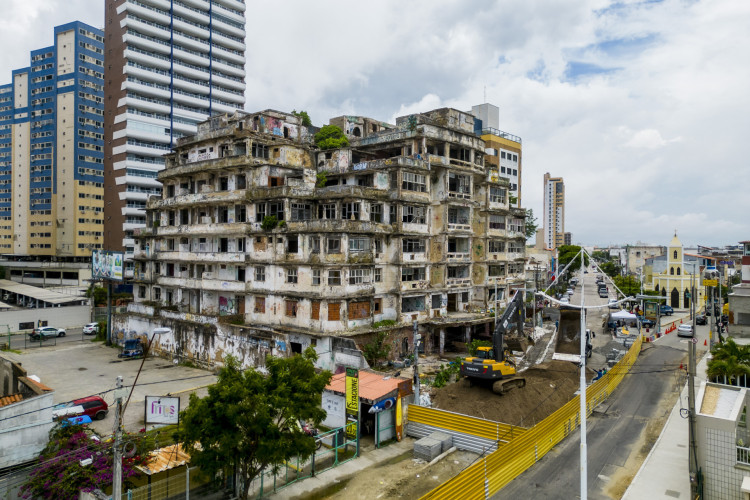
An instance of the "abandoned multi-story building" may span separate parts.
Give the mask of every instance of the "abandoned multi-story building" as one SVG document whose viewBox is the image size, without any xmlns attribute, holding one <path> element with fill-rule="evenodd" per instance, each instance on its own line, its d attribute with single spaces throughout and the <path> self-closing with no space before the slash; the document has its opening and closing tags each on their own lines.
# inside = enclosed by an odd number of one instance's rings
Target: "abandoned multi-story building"
<svg viewBox="0 0 750 500">
<path fill-rule="evenodd" d="M 454 109 L 441 109 L 397 119 L 395 126 L 362 117 L 343 116 L 329 120 L 348 136 L 349 147 L 320 151 L 298 117 L 275 111 L 214 117 L 198 125 L 197 135 L 181 138 L 158 177 L 164 187 L 161 197 L 151 197 L 147 206 L 147 227 L 136 231 L 134 301 L 119 329 L 141 335 L 158 326 L 171 326 L 173 337 L 158 336 L 161 349 L 201 361 L 220 361 L 225 354 L 235 354 L 246 364 L 262 365 L 266 354 L 283 355 L 315 346 L 321 367 L 364 366 L 358 349 L 385 331 L 391 357 L 406 356 L 413 348 L 412 324 L 416 321 L 427 352 L 442 352 L 477 335 L 488 335 L 496 306 L 502 307 L 513 289 L 524 287 L 525 210 L 509 206 L 508 181 L 484 165 L 485 144 L 474 132 L 474 116 Z"/>
</svg>

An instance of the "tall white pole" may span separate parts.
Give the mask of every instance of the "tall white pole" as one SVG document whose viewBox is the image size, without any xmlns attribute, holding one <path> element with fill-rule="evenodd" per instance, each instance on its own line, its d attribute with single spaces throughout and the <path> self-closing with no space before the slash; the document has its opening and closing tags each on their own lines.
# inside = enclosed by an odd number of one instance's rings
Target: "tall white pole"
<svg viewBox="0 0 750 500">
<path fill-rule="evenodd" d="M 116 424 L 114 447 L 113 474 L 113 492 L 112 496 L 113 500 L 120 500 L 122 496 L 122 407 L 122 377 L 118 376 L 116 380 L 116 403 L 115 426 Z"/>
<path fill-rule="evenodd" d="M 585 297 L 584 273 L 585 267 L 584 251 L 582 247 L 581 252 L 581 281 L 580 346 L 581 358 L 580 366 L 580 415 L 581 429 L 580 448 L 580 499 L 587 500 L 587 450 L 586 401 L 586 340 Z"/>
</svg>

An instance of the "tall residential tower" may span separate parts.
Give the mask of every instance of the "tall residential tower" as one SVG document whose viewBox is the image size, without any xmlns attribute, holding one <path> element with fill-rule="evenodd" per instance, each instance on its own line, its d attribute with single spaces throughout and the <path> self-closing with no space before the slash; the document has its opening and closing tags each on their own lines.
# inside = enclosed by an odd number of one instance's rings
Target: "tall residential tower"
<svg viewBox="0 0 750 500">
<path fill-rule="evenodd" d="M 544 199 L 543 216 L 544 240 L 545 248 L 554 249 L 565 244 L 565 230 L 564 226 L 565 212 L 565 192 L 564 183 L 562 177 L 551 177 L 549 173 L 545 173 L 544 178 Z"/>
<path fill-rule="evenodd" d="M 147 196 L 161 194 L 161 185 L 156 176 L 164 167 L 163 155 L 169 153 L 178 138 L 197 133 L 197 123 L 212 115 L 231 113 L 245 106 L 245 0 L 107 0 L 105 8 L 106 32 L 107 80 L 105 84 L 105 135 L 108 139 L 105 149 L 105 249 L 126 251 L 126 277 L 132 277 L 133 231 L 145 226 L 145 209 Z"/>
<path fill-rule="evenodd" d="M 30 52 L 30 67 L 13 70 L 11 83 L 0 86 L 0 253 L 10 257 L 31 256 L 43 260 L 73 260 L 90 255 L 93 248 L 102 246 L 103 140 L 102 136 L 104 51 L 102 31 L 82 23 L 74 22 L 54 28 L 54 45 Z"/>
</svg>

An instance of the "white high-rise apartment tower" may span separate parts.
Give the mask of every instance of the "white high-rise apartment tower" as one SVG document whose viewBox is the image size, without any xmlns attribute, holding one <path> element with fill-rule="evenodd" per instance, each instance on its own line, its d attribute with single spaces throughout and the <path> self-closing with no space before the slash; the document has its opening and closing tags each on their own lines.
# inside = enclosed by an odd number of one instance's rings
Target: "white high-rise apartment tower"
<svg viewBox="0 0 750 500">
<path fill-rule="evenodd" d="M 125 277 L 132 276 L 133 233 L 145 225 L 145 206 L 148 196 L 161 193 L 161 184 L 155 177 L 164 167 L 163 155 L 169 152 L 179 137 L 197 133 L 196 124 L 212 115 L 230 113 L 245 106 L 245 0 L 106 0 L 105 51 L 104 190 L 104 249 L 126 251 Z"/>
<path fill-rule="evenodd" d="M 564 226 L 565 212 L 565 191 L 563 177 L 551 177 L 549 173 L 544 174 L 544 192 L 543 223 L 544 243 L 546 248 L 554 249 L 565 244 L 565 230 Z"/>
</svg>

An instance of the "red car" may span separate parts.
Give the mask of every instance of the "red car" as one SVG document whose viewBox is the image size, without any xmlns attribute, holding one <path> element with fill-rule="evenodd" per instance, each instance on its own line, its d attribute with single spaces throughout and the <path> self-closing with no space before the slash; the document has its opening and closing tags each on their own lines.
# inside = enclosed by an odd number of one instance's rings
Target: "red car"
<svg viewBox="0 0 750 500">
<path fill-rule="evenodd" d="M 56 418 L 64 418 L 86 415 L 93 419 L 101 420 L 105 418 L 108 412 L 108 405 L 100 396 L 90 396 L 55 406 L 53 410 L 53 416 Z"/>
</svg>

